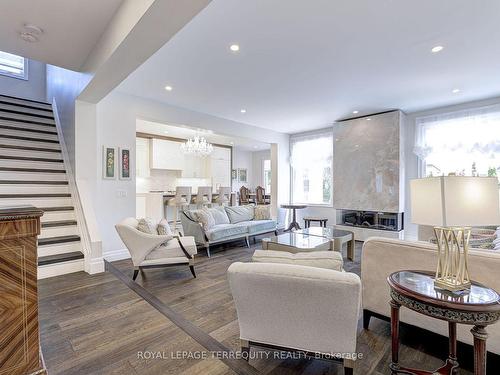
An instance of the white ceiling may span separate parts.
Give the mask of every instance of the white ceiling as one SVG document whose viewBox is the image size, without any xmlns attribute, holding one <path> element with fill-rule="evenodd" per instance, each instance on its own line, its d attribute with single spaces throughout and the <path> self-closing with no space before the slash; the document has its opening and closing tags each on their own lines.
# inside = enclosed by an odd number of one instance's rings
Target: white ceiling
<svg viewBox="0 0 500 375">
<path fill-rule="evenodd" d="M 352 116 L 352 110 L 360 110 L 360 115 L 398 108 L 410 112 L 500 95 L 500 29 L 499 24 L 500 0 L 439 0 L 402 1 L 398 0 L 271 0 L 215 0 L 169 42 L 123 82 L 119 89 L 129 93 L 233 120 L 288 133 L 323 127 L 340 118 Z M 230 53 L 228 46 L 237 42 L 241 48 L 239 53 Z M 445 50 L 436 54 L 430 53 L 431 47 L 442 44 Z M 170 93 L 163 89 L 167 84 L 174 88 Z M 462 92 L 451 94 L 456 87 Z M 246 114 L 239 113 L 242 108 L 247 110 Z"/>
<path fill-rule="evenodd" d="M 0 0 L 0 50 L 12 53 L 58 66 L 73 70 L 79 70 L 123 0 Z M 21 39 L 19 35 L 25 24 L 31 24 L 39 27 L 44 31 L 37 43 L 30 43 Z"/>
<path fill-rule="evenodd" d="M 165 124 L 139 119 L 136 122 L 136 131 L 151 134 L 184 139 L 188 139 L 197 135 L 205 138 L 209 142 L 216 144 L 232 146 L 237 149 L 247 151 L 261 151 L 270 149 L 270 144 L 256 141 L 247 138 L 228 136 L 222 134 L 218 134 L 206 129 L 193 128 L 185 125 L 173 124 Z"/>
</svg>

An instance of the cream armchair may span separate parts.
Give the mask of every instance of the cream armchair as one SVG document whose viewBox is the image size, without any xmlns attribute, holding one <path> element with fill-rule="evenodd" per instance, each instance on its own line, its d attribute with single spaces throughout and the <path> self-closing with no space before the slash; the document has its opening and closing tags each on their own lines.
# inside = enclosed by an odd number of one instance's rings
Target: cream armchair
<svg viewBox="0 0 500 375">
<path fill-rule="evenodd" d="M 139 271 L 145 268 L 154 268 L 163 267 L 181 264 L 188 264 L 193 277 L 196 277 L 194 266 L 194 257 L 197 253 L 196 245 L 193 237 L 182 237 L 167 235 L 162 235 L 148 234 L 137 230 L 138 220 L 134 218 L 127 218 L 115 226 L 118 233 L 130 253 L 134 267 L 133 281 L 135 280 Z"/>
<path fill-rule="evenodd" d="M 289 351 L 302 351 L 321 355 L 330 359 L 343 360 L 345 374 L 353 374 L 353 361 L 356 357 L 356 342 L 361 293 L 361 280 L 356 274 L 306 266 L 274 263 L 238 263 L 231 264 L 228 270 L 229 283 L 237 311 L 242 349 L 247 354 L 251 345 Z M 342 354 L 339 359 L 336 354 Z"/>
</svg>

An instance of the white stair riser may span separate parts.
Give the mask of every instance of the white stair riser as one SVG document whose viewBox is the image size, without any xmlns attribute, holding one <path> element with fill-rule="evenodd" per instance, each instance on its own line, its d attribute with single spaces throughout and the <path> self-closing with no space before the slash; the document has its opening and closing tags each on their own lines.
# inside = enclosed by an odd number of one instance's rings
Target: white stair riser
<svg viewBox="0 0 500 375">
<path fill-rule="evenodd" d="M 53 113 L 47 111 L 30 108 L 25 107 L 16 105 L 12 105 L 0 103 L 0 113 L 4 110 L 11 110 L 19 112 L 22 112 L 28 115 L 34 115 L 51 116 L 52 114 Z"/>
<path fill-rule="evenodd" d="M 42 185 L 8 184 L 0 184 L 0 194 L 7 194 L 11 193 L 20 194 L 25 194 L 60 193 L 70 193 L 68 185 Z"/>
<path fill-rule="evenodd" d="M 82 251 L 82 244 L 78 240 L 74 242 L 70 242 L 61 244 L 57 244 L 38 246 L 38 257 L 62 254 L 71 252 Z"/>
<path fill-rule="evenodd" d="M 46 211 L 48 212 L 44 212 L 44 214 L 41 218 L 42 223 L 54 221 L 76 220 L 75 212 L 73 211 Z"/>
<path fill-rule="evenodd" d="M 38 279 L 42 279 L 76 272 L 83 271 L 84 269 L 84 259 L 79 259 L 81 260 L 76 260 L 72 261 L 53 264 L 41 266 L 38 267 Z"/>
<path fill-rule="evenodd" d="M 0 99 L 1 101 L 10 103 L 15 104 L 28 105 L 28 106 L 41 108 L 48 109 L 52 109 L 51 105 L 49 104 L 34 102 L 26 100 L 16 98 L 12 98 L 0 95 Z"/>
<path fill-rule="evenodd" d="M 49 152 L 39 151 L 25 150 L 5 148 L 0 147 L 0 155 L 4 155 L 24 157 L 46 158 L 49 159 L 62 160 L 62 154 L 59 152 Z"/>
<path fill-rule="evenodd" d="M 23 137 L 28 137 L 36 139 L 51 140 L 58 141 L 58 137 L 57 134 L 48 134 L 33 132 L 28 130 L 18 129 L 20 130 L 14 129 L 6 129 L 0 128 L 1 134 L 6 135 L 18 136 Z"/>
<path fill-rule="evenodd" d="M 24 160 L 0 159 L 0 167 L 24 168 L 48 169 L 65 170 L 64 163 L 56 162 L 45 162 Z"/>
<path fill-rule="evenodd" d="M 50 119 L 47 119 L 34 116 L 25 115 L 17 114 L 2 112 L 1 114 L 0 112 L 0 117 L 4 117 L 15 121 L 16 120 L 32 121 L 40 123 L 55 124 L 54 120 Z"/>
<path fill-rule="evenodd" d="M 2 198 L 0 201 L 0 206 L 2 207 L 16 205 L 31 205 L 40 208 L 51 207 L 72 206 L 72 198 Z"/>
<path fill-rule="evenodd" d="M 38 238 L 42 239 L 43 238 L 48 238 L 62 236 L 75 235 L 79 235 L 78 229 L 76 225 L 71 226 L 57 227 L 43 228 L 41 229 L 41 233 Z"/>
<path fill-rule="evenodd" d="M 37 124 L 35 124 L 5 120 L 0 119 L 0 125 L 1 125 L 18 128 L 21 130 L 38 130 L 45 131 L 56 132 L 56 127 L 54 126 L 49 126 Z"/>
<path fill-rule="evenodd" d="M 55 181 L 66 181 L 67 179 L 66 173 L 56 173 L 34 172 L 29 172 L 7 171 L 0 171 L 0 180 L 24 180 Z"/>
<path fill-rule="evenodd" d="M 52 143 L 33 141 L 20 140 L 16 139 L 2 138 L 0 132 L 0 144 L 16 146 L 34 147 L 39 148 L 44 148 L 54 150 L 61 150 L 59 144 L 57 143 Z"/>
</svg>

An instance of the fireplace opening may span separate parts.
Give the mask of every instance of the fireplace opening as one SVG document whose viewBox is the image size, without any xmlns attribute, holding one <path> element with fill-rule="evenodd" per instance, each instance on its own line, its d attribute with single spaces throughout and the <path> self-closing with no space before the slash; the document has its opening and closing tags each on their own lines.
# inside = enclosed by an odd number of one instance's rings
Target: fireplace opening
<svg viewBox="0 0 500 375">
<path fill-rule="evenodd" d="M 403 230 L 403 213 L 393 213 L 369 211 L 345 210 L 337 210 L 337 223 L 341 225 L 367 228 L 380 230 L 395 231 L 399 231 Z"/>
</svg>

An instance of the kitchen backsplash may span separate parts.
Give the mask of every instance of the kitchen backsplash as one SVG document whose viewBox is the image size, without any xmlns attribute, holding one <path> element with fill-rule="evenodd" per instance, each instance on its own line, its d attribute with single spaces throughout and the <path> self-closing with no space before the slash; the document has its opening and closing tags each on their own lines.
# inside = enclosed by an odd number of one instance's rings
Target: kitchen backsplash
<svg viewBox="0 0 500 375">
<path fill-rule="evenodd" d="M 191 186 L 193 189 L 193 193 L 196 193 L 199 186 L 212 186 L 212 182 L 210 178 L 182 178 L 180 171 L 152 169 L 151 168 L 149 177 L 137 177 L 137 193 L 144 193 L 152 191 L 175 191 L 176 186 Z"/>
</svg>

